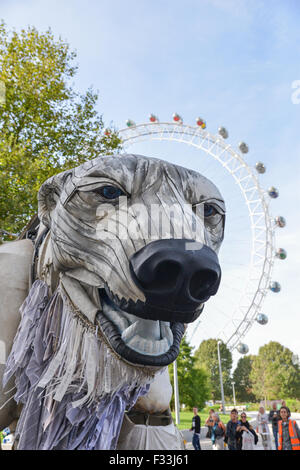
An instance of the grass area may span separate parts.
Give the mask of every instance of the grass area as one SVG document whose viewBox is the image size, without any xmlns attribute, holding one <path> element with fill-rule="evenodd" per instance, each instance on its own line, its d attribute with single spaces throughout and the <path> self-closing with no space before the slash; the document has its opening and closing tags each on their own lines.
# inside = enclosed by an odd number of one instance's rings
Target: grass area
<svg viewBox="0 0 300 470">
<path fill-rule="evenodd" d="M 187 429 L 190 429 L 192 425 L 193 412 L 191 411 L 181 411 L 180 414 L 180 423 L 177 427 L 181 430 Z M 197 412 L 201 419 L 201 426 L 204 426 L 206 420 L 208 416 L 208 411 Z M 230 419 L 230 418 L 229 414 L 225 415 L 223 414 L 219 414 L 221 420 L 225 425 Z M 175 423 L 175 413 L 172 413 L 173 418 Z"/>
</svg>

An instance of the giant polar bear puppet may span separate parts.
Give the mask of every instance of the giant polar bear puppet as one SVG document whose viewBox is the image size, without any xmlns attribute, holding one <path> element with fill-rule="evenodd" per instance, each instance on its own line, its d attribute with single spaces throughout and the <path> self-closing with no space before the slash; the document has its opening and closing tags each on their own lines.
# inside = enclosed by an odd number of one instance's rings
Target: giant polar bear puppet
<svg viewBox="0 0 300 470">
<path fill-rule="evenodd" d="M 166 367 L 176 359 L 186 326 L 200 315 L 207 300 L 218 291 L 221 275 L 217 254 L 223 238 L 225 214 L 224 202 L 215 185 L 198 173 L 154 158 L 126 154 L 114 156 L 99 157 L 80 166 L 52 177 L 43 184 L 39 192 L 39 227 L 34 243 L 28 239 L 2 245 L 0 252 L 1 276 L 0 339 L 10 353 L 5 366 L 1 371 L 6 391 L 12 381 L 14 398 L 21 408 L 17 425 L 18 449 L 183 449 L 182 437 L 172 422 L 169 407 L 172 391 Z M 10 401 L 0 412 L 0 426 L 8 425 L 15 412 Z M 0 396 L 2 405 L 10 394 Z M 30 279 L 26 276 L 30 265 Z"/>
</svg>

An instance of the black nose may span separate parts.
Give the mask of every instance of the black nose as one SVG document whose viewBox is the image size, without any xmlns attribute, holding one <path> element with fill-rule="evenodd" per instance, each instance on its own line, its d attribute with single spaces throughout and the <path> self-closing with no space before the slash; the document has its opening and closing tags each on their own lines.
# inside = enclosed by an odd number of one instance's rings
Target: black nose
<svg viewBox="0 0 300 470">
<path fill-rule="evenodd" d="M 180 239 L 165 239 L 152 242 L 144 247 L 132 256 L 130 263 L 132 276 L 135 282 L 146 297 L 146 304 L 156 310 L 166 311 L 178 312 L 181 321 L 189 322 L 196 308 L 217 292 L 221 277 L 221 271 L 216 253 L 205 244 L 199 249 L 193 249 L 196 244 L 192 240 Z"/>
</svg>

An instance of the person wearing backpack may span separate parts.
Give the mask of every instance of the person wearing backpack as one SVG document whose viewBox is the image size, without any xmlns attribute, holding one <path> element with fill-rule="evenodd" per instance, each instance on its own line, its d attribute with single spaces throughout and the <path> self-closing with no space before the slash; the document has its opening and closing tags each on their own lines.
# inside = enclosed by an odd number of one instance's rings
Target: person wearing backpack
<svg viewBox="0 0 300 470">
<path fill-rule="evenodd" d="M 218 413 L 214 413 L 212 416 L 213 421 L 213 425 L 211 427 L 211 438 L 213 450 L 224 450 L 224 442 L 225 430 L 226 432 L 225 426 L 220 419 Z"/>
</svg>

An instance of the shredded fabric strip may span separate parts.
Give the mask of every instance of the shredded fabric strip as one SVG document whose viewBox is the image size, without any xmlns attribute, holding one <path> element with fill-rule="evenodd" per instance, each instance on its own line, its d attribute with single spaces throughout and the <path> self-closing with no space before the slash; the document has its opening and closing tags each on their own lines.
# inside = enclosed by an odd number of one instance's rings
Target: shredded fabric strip
<svg viewBox="0 0 300 470">
<path fill-rule="evenodd" d="M 16 388 L 15 400 L 23 405 L 15 436 L 19 439 L 18 450 L 48 450 L 52 449 L 69 450 L 107 450 L 116 448 L 125 410 L 130 409 L 139 397 L 147 393 L 153 377 L 144 370 L 127 364 L 116 357 L 101 337 L 85 324 L 75 312 L 62 288 L 58 287 L 55 293 L 49 298 L 49 287 L 39 279 L 33 284 L 28 296 L 20 309 L 21 320 L 7 364 L 3 380 L 4 387 L 14 375 Z"/>
</svg>

